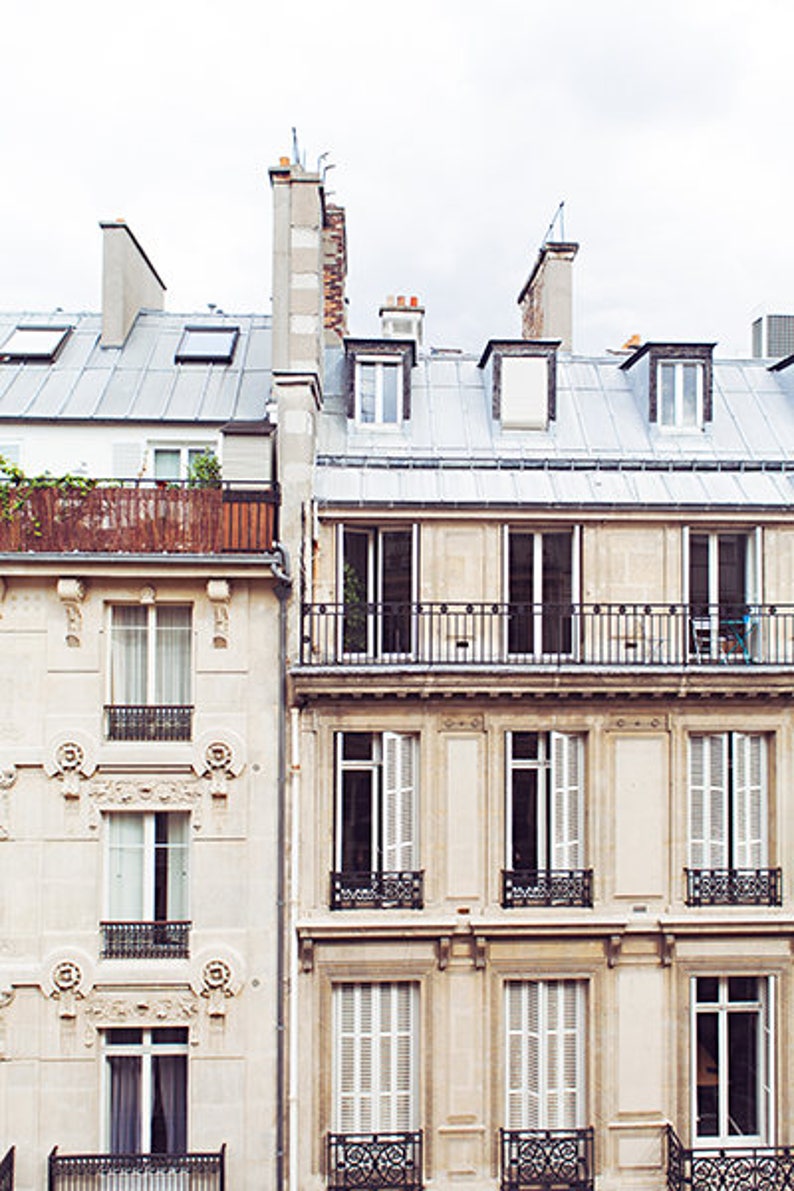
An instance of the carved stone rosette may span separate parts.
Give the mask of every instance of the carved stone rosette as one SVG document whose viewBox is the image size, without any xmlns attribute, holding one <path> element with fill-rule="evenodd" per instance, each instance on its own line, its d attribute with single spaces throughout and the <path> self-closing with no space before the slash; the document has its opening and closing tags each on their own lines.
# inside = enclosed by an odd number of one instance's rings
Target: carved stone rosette
<svg viewBox="0 0 794 1191">
<path fill-rule="evenodd" d="M 192 763 L 195 772 L 207 780 L 210 794 L 215 798 L 225 798 L 228 793 L 228 782 L 239 775 L 244 767 L 245 761 L 244 743 L 236 734 L 226 731 L 220 733 L 204 733 L 195 743 Z"/>
<path fill-rule="evenodd" d="M 82 733 L 60 734 L 48 743 L 43 769 L 51 776 L 60 780 L 63 797 L 68 800 L 79 798 L 82 779 L 90 776 L 96 769 L 95 757 L 97 748 L 96 742 Z"/>
</svg>

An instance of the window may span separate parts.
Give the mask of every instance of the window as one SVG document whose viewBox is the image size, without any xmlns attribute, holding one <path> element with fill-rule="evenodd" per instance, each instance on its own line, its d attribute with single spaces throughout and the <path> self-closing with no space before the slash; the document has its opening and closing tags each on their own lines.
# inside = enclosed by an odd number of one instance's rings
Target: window
<svg viewBox="0 0 794 1191">
<path fill-rule="evenodd" d="M 188 955 L 188 880 L 189 814 L 174 812 L 149 813 L 114 813 L 107 816 L 108 862 L 108 921 L 102 924 L 104 958 L 176 957 Z"/>
<path fill-rule="evenodd" d="M 179 605 L 116 605 L 111 611 L 110 705 L 107 710 L 109 739 L 126 739 L 189 740 L 191 727 L 190 686 L 191 642 L 191 607 Z"/>
<path fill-rule="evenodd" d="M 759 602 L 761 546 L 760 529 L 751 534 L 744 532 L 690 531 L 684 533 L 685 562 L 687 582 L 684 601 L 689 604 L 690 622 L 690 654 L 695 660 L 751 661 L 756 647 L 757 621 L 752 606 Z"/>
<path fill-rule="evenodd" d="M 512 654 L 571 654 L 574 647 L 574 606 L 578 598 L 578 530 L 539 532 L 509 529 L 506 553 L 507 570 L 506 581 L 508 607 L 507 626 L 508 652 Z"/>
<path fill-rule="evenodd" d="M 109 1149 L 112 1154 L 185 1154 L 187 1147 L 187 1029 L 163 1027 L 152 1029 L 117 1028 L 104 1031 L 104 1051 L 107 1076 L 107 1122 Z"/>
<path fill-rule="evenodd" d="M 505 985 L 506 1059 L 506 1099 L 505 1118 L 507 1130 L 563 1130 L 582 1129 L 585 1121 L 585 1064 L 584 1060 L 585 988 L 583 981 L 565 980 L 511 981 Z"/>
<path fill-rule="evenodd" d="M 240 333 L 238 326 L 186 326 L 174 357 L 176 363 L 218 363 L 227 364 L 231 362 Z"/>
<path fill-rule="evenodd" d="M 40 362 L 49 363 L 54 361 L 62 349 L 72 329 L 70 326 L 17 326 L 5 343 L 0 348 L 0 362 Z"/>
<path fill-rule="evenodd" d="M 332 880 L 332 908 L 351 908 L 368 906 L 422 908 L 422 874 L 417 871 L 417 737 L 405 734 L 345 732 L 336 735 L 336 792 L 335 871 Z"/>
<path fill-rule="evenodd" d="M 373 1134 L 411 1131 L 416 1128 L 417 1098 L 416 1078 L 417 1062 L 417 987 L 410 983 L 339 984 L 333 991 L 335 1053 L 334 1058 L 334 1131 L 341 1134 Z"/>
<path fill-rule="evenodd" d="M 703 363 L 698 361 L 672 360 L 661 360 L 658 365 L 658 401 L 659 425 L 674 428 L 697 428 L 703 425 Z"/>
<path fill-rule="evenodd" d="M 689 844 L 688 903 L 693 904 L 753 903 L 780 904 L 780 870 L 768 870 L 768 808 L 767 739 L 763 735 L 727 732 L 708 735 L 692 735 L 689 744 Z"/>
<path fill-rule="evenodd" d="M 383 530 L 378 529 L 341 527 L 339 543 L 340 572 L 339 583 L 343 606 L 342 643 L 343 653 L 374 655 L 410 654 L 414 649 L 417 536 L 415 527 Z"/>
<path fill-rule="evenodd" d="M 507 733 L 506 867 L 503 880 L 503 905 L 508 906 L 553 904 L 592 905 L 592 872 L 584 870 L 584 746 L 581 735 L 522 731 Z"/>
<path fill-rule="evenodd" d="M 393 358 L 386 357 L 375 359 L 357 358 L 355 365 L 355 418 L 359 424 L 399 425 L 402 419 L 402 360 L 398 357 Z"/>
<path fill-rule="evenodd" d="M 213 444 L 209 443 L 190 446 L 180 445 L 152 446 L 153 476 L 157 480 L 175 481 L 188 478 L 195 462 L 199 457 L 207 453 L 214 454 Z"/>
<path fill-rule="evenodd" d="M 692 981 L 693 1012 L 692 1037 L 694 1142 L 712 1146 L 770 1143 L 771 1139 L 772 1007 L 773 982 L 765 977 L 737 976 L 697 976 Z"/>
</svg>

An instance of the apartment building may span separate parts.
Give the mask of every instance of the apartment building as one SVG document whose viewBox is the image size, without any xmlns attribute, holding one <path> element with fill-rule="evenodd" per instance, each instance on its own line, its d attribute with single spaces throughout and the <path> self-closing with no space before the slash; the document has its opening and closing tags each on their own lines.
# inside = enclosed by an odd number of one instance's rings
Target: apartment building
<svg viewBox="0 0 794 1191">
<path fill-rule="evenodd" d="M 794 1177 L 794 1112 L 787 1073 L 792 1043 L 792 694 L 794 679 L 794 536 L 791 528 L 794 358 L 719 360 L 714 344 L 649 342 L 592 359 L 572 352 L 571 277 L 577 244 L 545 244 L 520 297 L 521 338 L 488 341 L 477 356 L 425 347 L 424 311 L 414 298 L 386 301 L 379 339 L 341 337 L 328 350 L 317 440 L 314 516 L 305 522 L 300 651 L 290 673 L 299 728 L 292 745 L 292 888 L 296 916 L 293 1119 L 294 1186 L 313 1189 L 457 1187 L 511 1191 L 643 1191 L 788 1186 Z"/>
</svg>

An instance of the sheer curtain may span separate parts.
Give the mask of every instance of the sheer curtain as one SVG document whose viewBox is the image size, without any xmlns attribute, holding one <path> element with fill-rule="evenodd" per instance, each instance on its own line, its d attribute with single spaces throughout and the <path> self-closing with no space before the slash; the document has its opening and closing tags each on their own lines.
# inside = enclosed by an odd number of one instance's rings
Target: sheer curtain
<svg viewBox="0 0 794 1191">
<path fill-rule="evenodd" d="M 156 610 L 156 641 L 155 684 L 154 703 L 161 705 L 187 705 L 190 701 L 190 656 L 191 634 L 191 608 L 184 606 L 158 606 Z"/>
<path fill-rule="evenodd" d="M 113 705 L 129 706 L 144 705 L 147 701 L 147 608 L 139 606 L 114 606 L 112 610 L 111 635 L 111 701 Z"/>
<path fill-rule="evenodd" d="M 141 1056 L 108 1056 L 110 1075 L 110 1151 L 115 1154 L 131 1154 L 140 1152 L 141 1084 Z"/>
<path fill-rule="evenodd" d="M 109 916 L 112 921 L 141 921 L 144 916 L 144 816 L 139 814 L 110 814 L 109 819 Z"/>
</svg>

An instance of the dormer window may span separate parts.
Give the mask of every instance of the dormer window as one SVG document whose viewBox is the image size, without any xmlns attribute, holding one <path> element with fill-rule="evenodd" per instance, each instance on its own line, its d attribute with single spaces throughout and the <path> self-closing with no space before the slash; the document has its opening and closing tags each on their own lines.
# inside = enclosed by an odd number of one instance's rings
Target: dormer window
<svg viewBox="0 0 794 1191">
<path fill-rule="evenodd" d="M 699 361 L 679 361 L 660 361 L 658 365 L 657 387 L 658 395 L 658 420 L 660 426 L 676 428 L 697 428 L 703 425 L 703 363 Z"/>
<path fill-rule="evenodd" d="M 416 362 L 416 346 L 414 341 L 345 339 L 347 415 L 364 428 L 388 427 L 397 428 L 410 418 L 411 386 L 411 371 Z"/>
<path fill-rule="evenodd" d="M 557 340 L 522 340 L 498 341 L 490 340 L 479 362 L 479 367 L 484 370 L 486 387 L 490 389 L 494 421 L 499 421 L 504 430 L 545 431 L 556 417 L 556 354 L 561 342 Z"/>
<path fill-rule="evenodd" d="M 647 404 L 648 420 L 661 428 L 685 431 L 701 430 L 713 417 L 713 343 L 645 343 L 634 351 L 619 367 L 627 374 L 633 390 L 640 401 Z"/>
</svg>

